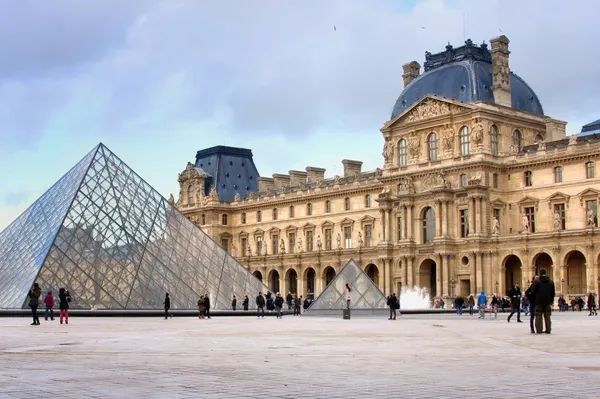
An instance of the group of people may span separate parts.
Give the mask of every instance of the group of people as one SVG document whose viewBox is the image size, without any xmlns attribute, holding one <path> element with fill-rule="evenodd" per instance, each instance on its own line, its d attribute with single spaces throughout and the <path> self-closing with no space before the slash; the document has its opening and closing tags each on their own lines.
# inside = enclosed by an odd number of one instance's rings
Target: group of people
<svg viewBox="0 0 600 399">
<path fill-rule="evenodd" d="M 400 303 L 398 298 L 395 293 L 393 293 L 387 297 L 387 306 L 389 307 L 390 313 L 388 320 L 396 320 L 397 312 L 398 309 L 400 309 Z"/>
<path fill-rule="evenodd" d="M 278 291 L 273 299 L 271 292 L 267 292 L 266 296 L 263 296 L 262 292 L 259 292 L 256 298 L 257 318 L 264 318 L 265 312 L 265 306 L 269 312 L 270 311 L 274 310 L 278 313 L 276 315 L 278 319 L 281 319 L 283 314 L 282 311 L 284 304 L 286 302 L 289 310 L 294 309 L 294 316 L 301 315 L 301 311 L 303 302 L 303 296 L 295 297 L 289 292 L 285 300 Z"/>
<path fill-rule="evenodd" d="M 42 294 L 42 291 L 38 283 L 34 283 L 28 294 L 29 301 L 29 305 L 32 311 L 32 315 L 33 321 L 30 325 L 40 325 L 40 322 L 38 314 L 38 310 L 40 303 L 40 298 Z M 59 310 L 60 324 L 63 324 L 63 318 L 66 324 L 68 324 L 68 316 L 69 304 L 71 301 L 71 296 L 69 291 L 64 288 L 60 288 L 58 297 L 59 301 Z M 55 300 L 52 291 L 48 291 L 43 300 L 45 307 L 45 319 L 47 322 L 49 317 L 53 322 L 54 318 L 54 312 Z"/>
</svg>

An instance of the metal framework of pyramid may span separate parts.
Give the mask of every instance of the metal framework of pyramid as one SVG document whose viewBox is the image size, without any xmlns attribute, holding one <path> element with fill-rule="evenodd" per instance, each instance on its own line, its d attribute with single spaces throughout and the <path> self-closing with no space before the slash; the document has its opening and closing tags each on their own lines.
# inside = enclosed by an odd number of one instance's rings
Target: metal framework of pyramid
<svg viewBox="0 0 600 399">
<path fill-rule="evenodd" d="M 0 308 L 14 309 L 28 306 L 27 295 L 34 281 L 40 284 L 43 294 L 51 289 L 55 295 L 61 287 L 68 289 L 72 296 L 71 308 L 124 309 L 161 309 L 166 291 L 170 294 L 172 309 L 195 309 L 199 296 L 208 294 L 214 309 L 229 309 L 233 294 L 241 300 L 245 294 L 252 298 L 260 291 L 267 292 L 267 287 L 189 220 L 105 146 L 100 143 L 0 234 Z"/>
<path fill-rule="evenodd" d="M 353 315 L 375 315 L 384 314 L 387 310 L 387 300 L 385 296 L 354 259 L 351 259 L 340 271 L 319 296 L 314 301 L 304 314 L 308 316 L 340 316 L 343 309 L 347 308 L 345 283 L 348 283 L 351 288 L 351 303 L 350 308 Z"/>
</svg>

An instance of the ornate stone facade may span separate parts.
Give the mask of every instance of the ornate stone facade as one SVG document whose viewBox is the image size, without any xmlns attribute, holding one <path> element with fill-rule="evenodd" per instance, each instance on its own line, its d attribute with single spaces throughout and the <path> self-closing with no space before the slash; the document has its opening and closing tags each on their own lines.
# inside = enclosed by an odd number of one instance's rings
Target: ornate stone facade
<svg viewBox="0 0 600 399">
<path fill-rule="evenodd" d="M 598 227 L 598 203 L 600 199 L 600 182 L 596 176 L 596 163 L 600 155 L 600 137 L 566 138 L 565 122 L 489 103 L 465 103 L 427 95 L 381 129 L 385 144 L 382 156 L 382 167 L 373 172 L 361 172 L 360 162 L 346 161 L 359 167 L 346 170 L 344 176 L 324 178 L 324 170 L 309 167 L 301 183 L 275 174 L 276 186 L 263 187 L 245 199 L 236 198 L 231 202 L 220 202 L 211 196 L 192 205 L 186 201 L 183 189 L 177 202 L 181 210 L 214 239 L 229 250 L 235 245 L 237 259 L 275 291 L 294 292 L 304 296 L 318 295 L 349 259 L 354 258 L 386 294 L 414 286 L 426 287 L 434 297 L 476 294 L 480 291 L 503 294 L 515 282 L 525 285 L 544 266 L 556 283 L 557 293 L 570 297 L 597 291 L 600 284 L 600 231 Z M 494 83 L 508 90 L 503 79 L 503 64 L 494 70 Z M 183 187 L 198 177 L 191 170 L 179 176 Z"/>
</svg>

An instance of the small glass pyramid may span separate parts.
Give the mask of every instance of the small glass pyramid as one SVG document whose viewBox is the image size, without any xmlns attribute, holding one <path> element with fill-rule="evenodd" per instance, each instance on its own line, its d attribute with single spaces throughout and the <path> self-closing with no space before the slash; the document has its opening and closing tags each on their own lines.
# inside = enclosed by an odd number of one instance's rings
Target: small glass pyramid
<svg viewBox="0 0 600 399">
<path fill-rule="evenodd" d="M 165 292 L 170 293 L 172 309 L 195 309 L 199 296 L 208 294 L 213 309 L 229 309 L 234 294 L 240 302 L 246 294 L 253 299 L 260 291 L 265 292 L 269 289 L 229 255 L 107 148 L 103 144 L 99 144 L 0 234 L 0 308 L 21 308 L 27 306 L 27 293 L 34 282 L 38 282 L 44 293 L 50 290 L 57 293 L 60 287 L 68 288 L 72 296 L 71 308 L 122 309 L 162 309 Z"/>
<path fill-rule="evenodd" d="M 361 268 L 355 260 L 351 259 L 340 271 L 320 295 L 318 296 L 305 313 L 307 315 L 340 315 L 342 310 L 347 308 L 345 283 L 348 283 L 351 288 L 351 301 L 350 308 L 353 312 L 357 311 L 363 314 L 375 314 L 387 310 L 387 299 L 375 284 Z"/>
</svg>

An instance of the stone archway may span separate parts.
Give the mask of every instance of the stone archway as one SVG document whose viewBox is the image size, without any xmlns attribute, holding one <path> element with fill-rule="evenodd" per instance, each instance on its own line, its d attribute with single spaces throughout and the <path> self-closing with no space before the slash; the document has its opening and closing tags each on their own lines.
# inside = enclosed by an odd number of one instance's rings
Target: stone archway
<svg viewBox="0 0 600 399">
<path fill-rule="evenodd" d="M 564 290 L 568 296 L 586 296 L 587 290 L 586 257 L 579 250 L 575 250 L 568 253 L 565 257 L 566 273 L 564 285 Z"/>
<path fill-rule="evenodd" d="M 294 295 L 298 294 L 299 295 L 297 291 L 298 283 L 297 272 L 293 269 L 289 269 L 286 274 L 287 291 L 293 294 Z M 282 293 L 283 296 L 287 295 L 287 293 Z"/>
<path fill-rule="evenodd" d="M 365 271 L 365 272 L 369 277 L 375 284 L 375 285 L 379 286 L 379 276 L 380 276 L 378 268 L 376 265 L 371 263 L 366 266 Z"/>
<path fill-rule="evenodd" d="M 314 298 L 316 290 L 316 271 L 312 267 L 308 267 L 304 272 L 303 277 L 305 284 L 305 289 L 304 294 L 306 298 Z"/>
<path fill-rule="evenodd" d="M 258 270 L 257 270 L 252 273 L 257 279 L 258 279 L 262 282 L 263 281 L 263 277 L 261 272 Z"/>
<path fill-rule="evenodd" d="M 277 270 L 273 270 L 269 273 L 269 277 L 268 279 L 269 283 L 269 287 L 272 293 L 274 294 L 278 292 L 279 292 L 280 286 L 280 278 L 279 273 Z"/>
<path fill-rule="evenodd" d="M 335 277 L 336 275 L 335 269 L 333 267 L 329 266 L 328 267 L 327 266 L 323 272 L 323 275 L 325 283 L 325 287 L 327 287 Z"/>
<path fill-rule="evenodd" d="M 553 265 L 553 261 L 551 256 L 545 252 L 541 252 L 534 256 L 533 261 L 533 265 L 535 269 L 535 275 L 540 275 L 540 270 L 545 269 L 549 277 L 553 279 L 554 271 Z"/>
<path fill-rule="evenodd" d="M 522 284 L 522 263 L 519 257 L 515 255 L 510 255 L 504 260 L 505 280 L 505 288 L 506 292 L 502 294 L 506 295 L 509 290 L 516 284 Z"/>
<path fill-rule="evenodd" d="M 419 267 L 418 280 L 418 286 L 424 289 L 426 289 L 432 299 L 436 297 L 438 293 L 437 294 L 436 279 L 437 279 L 436 272 L 436 262 L 431 259 L 424 259 Z"/>
</svg>

